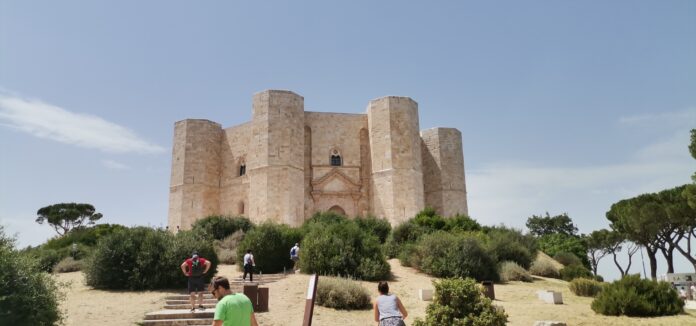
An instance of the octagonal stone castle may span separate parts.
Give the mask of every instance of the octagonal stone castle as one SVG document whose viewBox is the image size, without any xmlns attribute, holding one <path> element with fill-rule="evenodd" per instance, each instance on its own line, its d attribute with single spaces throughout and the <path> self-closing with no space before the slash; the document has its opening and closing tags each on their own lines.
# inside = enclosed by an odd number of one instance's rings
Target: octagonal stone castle
<svg viewBox="0 0 696 326">
<path fill-rule="evenodd" d="M 168 219 L 170 229 L 189 229 L 196 220 L 209 215 L 244 215 L 256 223 L 268 220 L 298 226 L 317 211 L 334 211 L 351 217 L 372 215 L 385 218 L 393 225 L 409 219 L 426 206 L 434 208 L 442 215 L 468 214 L 461 133 L 455 128 L 435 128 L 419 131 L 418 104 L 409 97 L 386 96 L 369 102 L 366 114 L 329 113 L 304 111 L 304 98 L 290 91 L 267 90 L 253 95 L 252 121 L 224 129 L 220 124 L 208 120 L 188 119 L 175 123 Z"/>
</svg>

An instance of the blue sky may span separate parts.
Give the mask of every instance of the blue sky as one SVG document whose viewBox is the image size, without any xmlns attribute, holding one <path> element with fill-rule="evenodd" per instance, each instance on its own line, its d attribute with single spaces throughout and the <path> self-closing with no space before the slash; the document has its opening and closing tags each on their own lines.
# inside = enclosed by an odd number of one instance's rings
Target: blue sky
<svg viewBox="0 0 696 326">
<path fill-rule="evenodd" d="M 166 219 L 173 122 L 187 118 L 206 118 L 228 126 L 250 120 L 252 93 L 269 88 L 290 89 L 304 96 L 307 110 L 363 113 L 369 100 L 386 95 L 410 96 L 419 103 L 421 129 L 439 126 L 455 127 L 462 131 L 471 216 L 486 224 L 502 223 L 522 228 L 528 215 L 567 212 L 584 233 L 607 226 L 604 214 L 613 202 L 645 192 L 652 192 L 689 182 L 696 165 L 687 152 L 688 130 L 696 127 L 696 1 L 455 1 L 449 2 L 349 1 L 338 3 L 323 1 L 206 1 L 0 1 L 0 223 L 17 236 L 20 245 L 36 245 L 52 235 L 51 228 L 34 223 L 37 208 L 63 201 L 91 202 L 105 215 L 103 222 L 131 225 L 165 225 Z M 613 275 L 614 269 L 606 260 L 599 271 Z M 692 270 L 681 261 L 681 269 Z"/>
</svg>

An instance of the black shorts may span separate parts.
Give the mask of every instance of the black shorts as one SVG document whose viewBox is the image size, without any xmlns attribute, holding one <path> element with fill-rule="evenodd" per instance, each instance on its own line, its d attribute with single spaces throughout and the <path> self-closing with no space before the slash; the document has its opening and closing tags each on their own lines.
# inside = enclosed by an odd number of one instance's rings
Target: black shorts
<svg viewBox="0 0 696 326">
<path fill-rule="evenodd" d="M 203 292 L 205 288 L 205 282 L 203 277 L 189 277 L 188 280 L 188 291 L 189 293 L 196 292 Z"/>
</svg>

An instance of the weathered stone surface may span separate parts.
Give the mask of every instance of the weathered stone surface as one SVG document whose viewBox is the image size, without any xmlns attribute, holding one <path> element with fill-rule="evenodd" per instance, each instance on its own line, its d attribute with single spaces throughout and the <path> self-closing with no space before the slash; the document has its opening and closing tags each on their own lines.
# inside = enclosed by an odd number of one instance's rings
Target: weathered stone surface
<svg viewBox="0 0 696 326">
<path fill-rule="evenodd" d="M 419 296 L 420 300 L 425 301 L 431 301 L 433 298 L 433 289 L 419 289 Z"/>
<path fill-rule="evenodd" d="M 562 295 L 562 293 L 560 292 L 540 290 L 541 291 L 537 291 L 537 294 L 538 298 L 546 303 L 557 304 L 563 304 Z"/>
<path fill-rule="evenodd" d="M 194 221 L 211 214 L 243 215 L 255 222 L 271 220 L 292 225 L 299 225 L 317 211 L 336 211 L 350 216 L 373 215 L 387 219 L 395 225 L 411 217 L 428 205 L 446 216 L 467 213 L 466 194 L 461 133 L 454 128 L 436 128 L 419 132 L 418 104 L 410 98 L 390 96 L 370 101 L 366 114 L 348 114 L 304 111 L 304 98 L 290 91 L 269 90 L 254 94 L 251 122 L 224 129 L 219 124 L 207 120 L 189 119 L 175 123 L 169 205 L 169 230 L 189 229 Z M 341 166 L 332 166 L 331 155 L 341 156 Z"/>
</svg>

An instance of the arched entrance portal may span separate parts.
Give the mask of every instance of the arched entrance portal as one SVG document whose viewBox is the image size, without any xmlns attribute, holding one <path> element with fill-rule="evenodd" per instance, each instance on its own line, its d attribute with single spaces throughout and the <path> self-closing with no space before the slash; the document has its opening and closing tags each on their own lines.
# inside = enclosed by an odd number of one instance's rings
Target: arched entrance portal
<svg viewBox="0 0 696 326">
<path fill-rule="evenodd" d="M 346 216 L 345 210 L 339 206 L 337 205 L 333 205 L 329 210 L 329 212 L 331 212 L 345 216 Z"/>
</svg>

